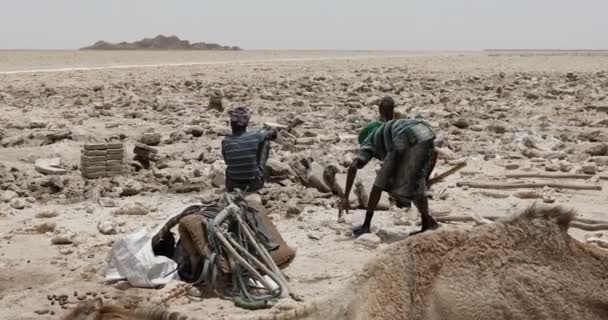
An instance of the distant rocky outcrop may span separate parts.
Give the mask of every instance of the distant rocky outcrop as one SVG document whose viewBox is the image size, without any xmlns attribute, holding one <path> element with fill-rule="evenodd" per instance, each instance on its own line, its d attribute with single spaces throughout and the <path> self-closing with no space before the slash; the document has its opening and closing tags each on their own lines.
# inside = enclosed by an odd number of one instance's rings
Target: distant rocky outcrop
<svg viewBox="0 0 608 320">
<path fill-rule="evenodd" d="M 182 40 L 175 36 L 169 36 L 159 35 L 153 38 L 145 38 L 142 40 L 131 42 L 110 43 L 105 41 L 98 41 L 91 46 L 81 48 L 80 50 L 236 50 L 241 50 L 241 48 L 234 46 L 225 46 L 214 43 L 199 42 L 191 43 L 187 40 Z"/>
</svg>

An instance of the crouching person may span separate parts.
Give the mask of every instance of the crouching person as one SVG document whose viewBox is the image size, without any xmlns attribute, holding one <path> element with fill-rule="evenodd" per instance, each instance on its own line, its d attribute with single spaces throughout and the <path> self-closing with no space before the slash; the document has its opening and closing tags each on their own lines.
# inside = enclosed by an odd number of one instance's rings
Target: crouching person
<svg viewBox="0 0 608 320">
<path fill-rule="evenodd" d="M 362 168 L 374 157 L 383 161 L 381 170 L 377 175 L 369 197 L 369 201 L 364 223 L 352 231 L 355 236 L 370 232 L 372 218 L 383 191 L 388 192 L 391 197 L 397 201 L 399 207 L 411 200 L 421 214 L 422 228 L 419 232 L 437 228 L 438 224 L 431 216 L 429 212 L 427 190 L 427 186 L 430 174 L 434 168 L 437 156 L 434 147 L 435 134 L 429 126 L 417 120 L 409 119 L 391 120 L 384 123 L 374 122 L 365 127 L 359 135 L 360 153 L 353 161 L 348 171 L 345 196 L 341 203 L 341 209 L 348 210 L 349 206 L 348 198 L 356 176 L 357 170 Z"/>
</svg>

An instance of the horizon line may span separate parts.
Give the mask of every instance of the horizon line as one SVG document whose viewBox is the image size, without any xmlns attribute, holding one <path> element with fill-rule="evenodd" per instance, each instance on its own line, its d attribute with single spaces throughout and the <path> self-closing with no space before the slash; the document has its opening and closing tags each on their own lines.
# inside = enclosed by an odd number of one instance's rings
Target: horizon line
<svg viewBox="0 0 608 320">
<path fill-rule="evenodd" d="M 517 48 L 505 48 L 475 49 L 334 49 L 330 48 L 320 49 L 299 49 L 295 48 L 279 49 L 260 48 L 248 49 L 242 49 L 237 51 L 345 51 L 354 52 L 358 51 L 387 52 L 395 51 L 408 52 L 495 52 L 499 51 L 516 52 L 520 51 L 535 52 L 557 52 L 561 51 L 568 52 L 583 52 L 608 51 L 608 48 L 602 49 L 587 49 L 583 48 L 563 49 L 539 48 L 535 49 Z M 204 52 L 222 52 L 226 51 L 235 52 L 234 50 L 196 49 L 95 49 L 73 48 L 0 48 L 0 51 L 108 51 L 129 52 L 134 51 L 139 52 L 144 51 L 159 52 L 172 51 L 179 52 L 183 51 Z"/>
</svg>

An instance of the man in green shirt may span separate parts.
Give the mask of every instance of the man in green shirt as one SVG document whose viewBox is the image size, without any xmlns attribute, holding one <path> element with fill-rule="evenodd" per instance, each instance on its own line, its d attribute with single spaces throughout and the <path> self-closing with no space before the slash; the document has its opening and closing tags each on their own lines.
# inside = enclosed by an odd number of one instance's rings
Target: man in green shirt
<svg viewBox="0 0 608 320">
<path fill-rule="evenodd" d="M 355 236 L 370 232 L 370 227 L 374 212 L 380 199 L 382 191 L 386 192 L 399 203 L 406 203 L 412 201 L 421 214 L 422 229 L 414 234 L 439 227 L 437 223 L 430 215 L 428 206 L 427 187 L 428 179 L 435 165 L 436 159 L 436 153 L 434 147 L 435 134 L 428 125 L 420 121 L 412 119 L 400 119 L 383 122 L 372 122 L 359 133 L 359 141 L 361 148 L 358 156 L 352 162 L 348 171 L 345 196 L 341 203 L 341 209 L 345 210 L 349 209 L 348 197 L 352 188 L 358 169 L 362 168 L 374 157 L 384 162 L 376 178 L 370 194 L 364 223 L 352 231 Z"/>
</svg>

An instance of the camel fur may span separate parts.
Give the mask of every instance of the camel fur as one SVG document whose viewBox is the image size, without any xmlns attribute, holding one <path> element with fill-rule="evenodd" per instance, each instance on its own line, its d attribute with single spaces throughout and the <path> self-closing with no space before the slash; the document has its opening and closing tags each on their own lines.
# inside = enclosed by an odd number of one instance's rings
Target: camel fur
<svg viewBox="0 0 608 320">
<path fill-rule="evenodd" d="M 608 252 L 591 245 L 581 243 L 566 233 L 575 213 L 561 207 L 531 207 L 519 215 L 468 230 L 442 230 L 420 235 L 392 244 L 364 268 L 363 272 L 338 295 L 274 314 L 257 316 L 257 320 L 313 319 L 360 320 L 441 320 L 497 320 L 504 319 L 517 320 L 540 319 L 554 320 L 569 319 L 592 320 L 608 319 Z"/>
<path fill-rule="evenodd" d="M 129 310 L 113 305 L 104 305 L 100 299 L 93 300 L 87 300 L 80 303 L 67 314 L 62 320 L 196 320 L 175 312 L 169 312 L 164 309 L 155 307 L 139 307 L 134 310 Z"/>
</svg>

